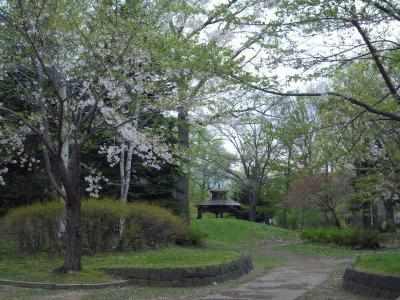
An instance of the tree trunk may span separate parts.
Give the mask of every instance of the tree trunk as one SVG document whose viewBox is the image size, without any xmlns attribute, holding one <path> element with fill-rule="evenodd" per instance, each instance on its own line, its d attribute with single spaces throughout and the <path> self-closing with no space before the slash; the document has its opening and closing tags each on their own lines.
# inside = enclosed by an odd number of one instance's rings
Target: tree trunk
<svg viewBox="0 0 400 300">
<path fill-rule="evenodd" d="M 373 203 L 371 205 L 371 229 L 373 230 L 377 230 L 379 229 L 378 218 L 378 212 L 377 205 Z"/>
<path fill-rule="evenodd" d="M 394 203 L 392 198 L 391 198 L 384 200 L 385 214 L 386 227 L 389 232 L 396 232 L 396 227 L 394 213 Z"/>
<path fill-rule="evenodd" d="M 361 218 L 363 229 L 370 229 L 370 203 L 368 202 L 363 202 L 360 208 Z"/>
<path fill-rule="evenodd" d="M 128 148 L 125 155 L 125 149 L 121 150 L 120 165 L 121 188 L 120 195 L 120 200 L 124 203 L 126 203 L 130 186 L 130 182 L 132 174 L 132 161 L 133 155 L 134 145 L 133 141 L 129 141 Z"/>
<path fill-rule="evenodd" d="M 249 205 L 249 217 L 250 221 L 255 222 L 256 220 L 256 211 L 258 199 L 258 188 L 254 185 L 256 185 L 254 182 L 252 186 L 250 186 Z"/>
<path fill-rule="evenodd" d="M 332 208 L 331 212 L 333 216 L 335 225 L 340 229 L 341 227 L 341 225 L 338 218 L 335 210 L 333 209 Z"/>
<path fill-rule="evenodd" d="M 177 190 L 176 195 L 177 200 L 181 203 L 184 221 L 184 225 L 186 226 L 190 225 L 189 195 L 189 176 L 186 172 L 179 175 L 176 185 Z M 178 119 L 179 123 L 178 128 L 179 143 L 182 149 L 189 149 L 189 133 L 188 112 L 185 108 L 181 107 L 178 110 Z"/>
<path fill-rule="evenodd" d="M 60 271 L 64 272 L 77 271 L 82 269 L 81 264 L 81 205 L 79 192 L 80 172 L 80 155 L 76 145 L 75 146 L 71 158 L 70 164 L 68 170 L 65 166 L 60 156 L 57 160 L 57 167 L 63 184 L 65 188 L 66 196 L 66 207 L 67 211 L 66 220 L 66 253 L 64 263 L 60 270 Z"/>
<path fill-rule="evenodd" d="M 286 193 L 290 192 L 289 191 L 290 184 L 291 168 L 292 149 L 292 145 L 289 145 L 288 148 L 288 156 L 286 170 Z M 282 201 L 282 211 L 281 218 L 280 222 L 282 227 L 286 228 L 290 227 L 288 225 L 287 217 L 288 211 L 288 205 Z"/>
<path fill-rule="evenodd" d="M 79 198 L 72 201 L 68 199 L 67 210 L 67 220 L 66 224 L 67 244 L 67 250 L 63 267 L 62 268 L 64 272 L 74 271 L 82 269 L 81 264 L 81 228 L 80 230 L 81 222 L 81 208 Z"/>
</svg>

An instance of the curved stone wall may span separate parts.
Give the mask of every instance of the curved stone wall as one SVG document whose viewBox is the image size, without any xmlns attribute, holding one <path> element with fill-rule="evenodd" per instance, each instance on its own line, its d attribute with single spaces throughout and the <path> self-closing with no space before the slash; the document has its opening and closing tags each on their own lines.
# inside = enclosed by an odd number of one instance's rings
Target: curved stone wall
<svg viewBox="0 0 400 300">
<path fill-rule="evenodd" d="M 0 279 L 0 285 L 4 285 L 20 287 L 28 288 L 51 289 L 57 290 L 62 289 L 70 290 L 83 289 L 101 289 L 121 287 L 130 285 L 132 283 L 128 280 L 121 281 L 115 282 L 106 283 L 92 284 L 70 284 L 50 283 L 32 282 L 24 281 L 8 280 Z"/>
<path fill-rule="evenodd" d="M 343 288 L 350 291 L 358 294 L 380 298 L 394 299 L 400 296 L 400 276 L 381 275 L 369 273 L 358 271 L 351 267 L 347 267 L 345 271 L 343 278 Z"/>
<path fill-rule="evenodd" d="M 102 269 L 108 274 L 129 280 L 134 284 L 142 286 L 181 287 L 207 285 L 216 282 L 222 282 L 231 279 L 238 278 L 252 270 L 253 268 L 251 257 L 247 255 L 241 255 L 239 258 L 221 263 L 223 264 L 186 268 L 110 268 Z"/>
</svg>

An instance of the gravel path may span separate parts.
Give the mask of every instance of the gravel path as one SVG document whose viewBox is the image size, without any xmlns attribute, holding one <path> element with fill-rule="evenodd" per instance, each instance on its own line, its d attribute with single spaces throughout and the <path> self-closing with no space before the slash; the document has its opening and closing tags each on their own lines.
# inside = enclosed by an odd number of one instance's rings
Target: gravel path
<svg viewBox="0 0 400 300">
<path fill-rule="evenodd" d="M 235 288 L 214 293 L 197 299 L 202 300 L 222 299 L 249 300 L 273 299 L 286 300 L 295 299 L 310 290 L 324 282 L 332 272 L 349 260 L 347 259 L 336 259 L 325 257 L 316 257 L 299 255 L 276 249 L 276 244 L 272 246 L 259 247 L 259 251 L 258 255 L 283 259 L 285 262 L 282 266 L 274 268 L 267 274 L 252 281 L 242 284 Z"/>
</svg>

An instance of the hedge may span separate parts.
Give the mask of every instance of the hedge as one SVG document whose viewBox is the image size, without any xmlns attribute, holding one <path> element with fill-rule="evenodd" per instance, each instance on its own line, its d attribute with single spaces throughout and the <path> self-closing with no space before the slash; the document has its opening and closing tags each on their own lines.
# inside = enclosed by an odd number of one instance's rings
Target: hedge
<svg viewBox="0 0 400 300">
<path fill-rule="evenodd" d="M 300 238 L 304 241 L 312 243 L 325 244 L 334 244 L 340 246 L 347 246 L 355 248 L 364 249 L 374 249 L 379 248 L 380 238 L 378 233 L 370 230 L 352 229 L 350 228 L 342 229 L 327 227 L 328 228 L 308 229 L 304 229 L 300 234 Z"/>
<path fill-rule="evenodd" d="M 128 249 L 138 250 L 148 248 L 157 248 L 176 241 L 177 237 L 184 233 L 181 219 L 168 210 L 145 202 L 124 204 L 116 200 L 108 199 L 102 200 L 90 199 L 82 201 L 82 219 L 81 223 L 82 241 L 82 246 L 85 253 L 93 253 L 101 251 L 114 251 Z M 20 250 L 27 252 L 48 251 L 62 251 L 65 247 L 65 204 L 59 201 L 54 201 L 41 204 L 41 203 L 15 208 L 5 217 L 5 226 L 9 232 L 14 233 Z"/>
</svg>

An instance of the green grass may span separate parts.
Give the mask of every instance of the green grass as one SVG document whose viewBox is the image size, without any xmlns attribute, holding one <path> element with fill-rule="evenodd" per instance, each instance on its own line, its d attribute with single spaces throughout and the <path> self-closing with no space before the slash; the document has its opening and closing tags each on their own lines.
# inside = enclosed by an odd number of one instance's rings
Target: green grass
<svg viewBox="0 0 400 300">
<path fill-rule="evenodd" d="M 192 226 L 197 228 L 207 233 L 209 241 L 226 246 L 236 246 L 246 244 L 248 245 L 250 241 L 261 240 L 269 240 L 275 238 L 289 237 L 295 235 L 292 231 L 273 226 L 257 223 L 242 220 L 213 218 L 206 218 L 192 221 Z"/>
<path fill-rule="evenodd" d="M 354 267 L 359 270 L 372 273 L 390 275 L 400 275 L 400 252 L 387 252 L 385 253 L 368 254 L 357 257 Z"/>
<path fill-rule="evenodd" d="M 111 266 L 116 267 L 138 267 L 161 268 L 186 267 L 201 266 L 205 265 L 218 264 L 224 261 L 233 259 L 239 257 L 237 252 L 203 248 L 191 248 L 172 246 L 163 249 L 134 252 L 106 254 L 98 254 L 93 256 L 85 257 L 82 263 L 88 266 L 94 266 L 102 268 Z"/>
<path fill-rule="evenodd" d="M 206 245 L 210 248 L 215 249 L 230 249 L 237 252 L 251 254 L 253 262 L 259 271 L 261 276 L 272 268 L 281 264 L 282 260 L 258 255 L 260 254 L 256 251 L 257 244 L 262 243 L 268 240 L 295 236 L 295 233 L 292 231 L 273 226 L 230 218 L 219 219 L 221 218 L 210 217 L 197 220 L 193 220 L 191 226 L 201 230 L 208 234 Z"/>
<path fill-rule="evenodd" d="M 100 268 L 115 267 L 150 267 L 154 268 L 173 267 L 188 267 L 215 264 L 238 257 L 238 252 L 210 249 L 202 249 L 178 247 L 168 247 L 163 249 L 134 252 L 110 253 L 97 254 L 92 256 L 84 256 L 82 259 L 83 271 L 69 274 L 64 274 L 54 273 L 53 270 L 62 265 L 63 260 L 63 256 L 51 256 L 46 253 L 42 253 L 31 255 L 12 255 L 12 253 L 3 253 L 0 262 L 0 278 L 5 279 L 45 282 L 73 283 L 84 282 L 106 282 L 115 281 L 115 279 L 103 273 Z M 12 264 L 7 257 L 13 257 Z"/>
<path fill-rule="evenodd" d="M 205 218 L 200 220 L 194 220 L 192 226 L 202 230 L 208 234 L 206 245 L 202 247 L 183 247 L 173 246 L 156 250 L 109 253 L 102 253 L 91 256 L 86 256 L 82 258 L 83 271 L 69 274 L 61 274 L 52 272 L 62 265 L 63 259 L 62 255 L 51 255 L 46 253 L 30 254 L 23 254 L 16 252 L 17 245 L 8 238 L 0 239 L 0 278 L 6 279 L 42 282 L 71 283 L 94 283 L 115 281 L 115 279 L 102 272 L 100 268 L 113 267 L 150 267 L 154 268 L 171 267 L 187 267 L 217 264 L 227 260 L 233 259 L 243 252 L 253 254 L 253 245 L 255 241 L 266 240 L 291 235 L 290 231 L 267 225 L 232 219 Z M 261 266 L 263 270 L 268 269 L 279 264 L 281 261 L 253 255 L 254 264 Z"/>
<path fill-rule="evenodd" d="M 303 255 L 319 255 L 335 257 L 348 257 L 363 254 L 377 252 L 373 250 L 355 250 L 338 247 L 324 245 L 301 243 L 298 244 L 291 244 L 278 247 L 281 248 L 280 249 Z"/>
</svg>

